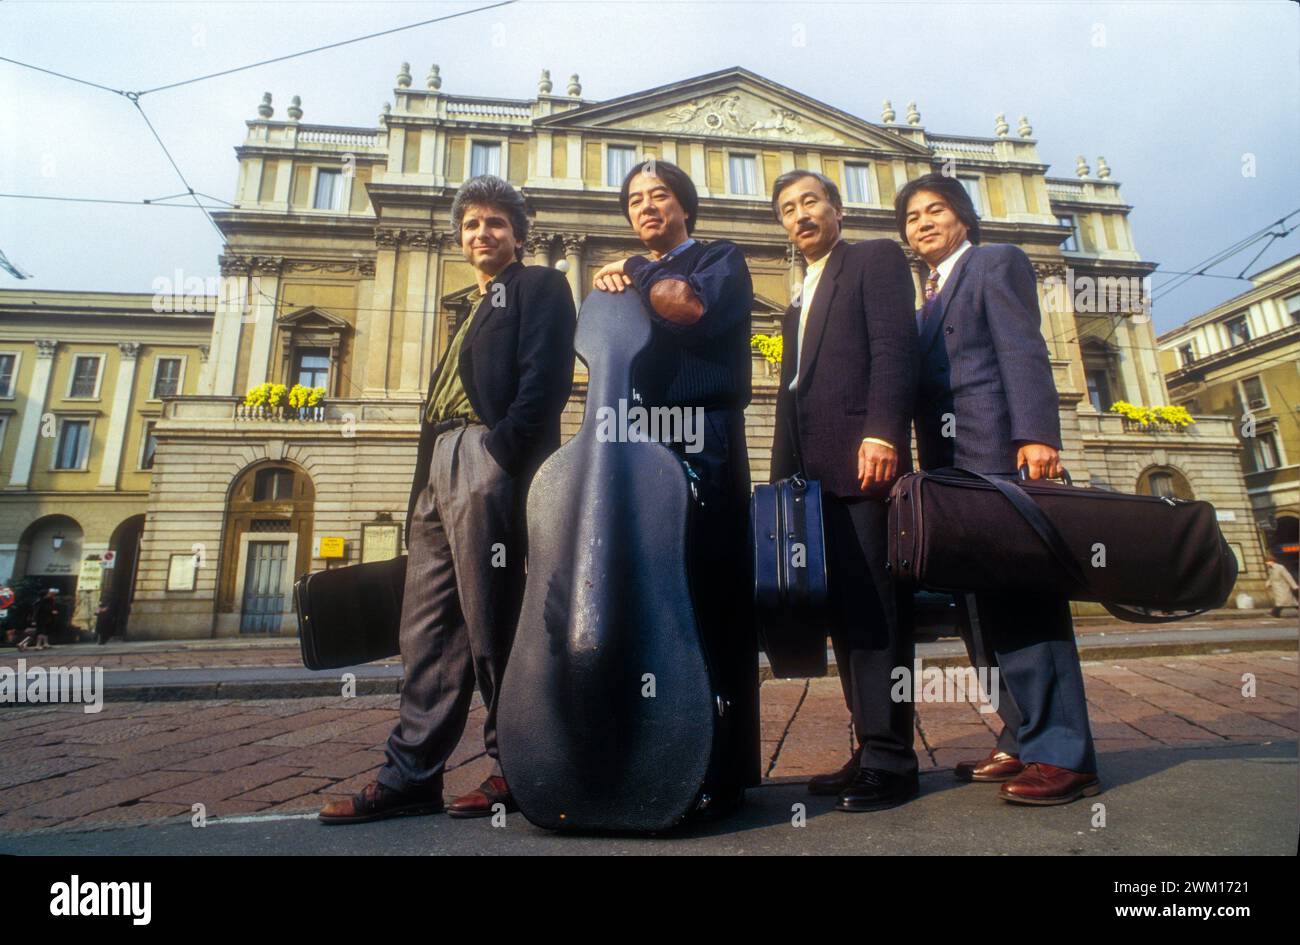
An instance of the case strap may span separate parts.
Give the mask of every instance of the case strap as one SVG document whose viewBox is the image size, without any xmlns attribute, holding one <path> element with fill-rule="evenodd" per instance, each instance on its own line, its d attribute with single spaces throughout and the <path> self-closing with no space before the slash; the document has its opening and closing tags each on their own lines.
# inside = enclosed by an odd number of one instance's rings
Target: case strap
<svg viewBox="0 0 1300 945">
<path fill-rule="evenodd" d="M 1085 589 L 1094 597 L 1101 597 L 1085 572 L 1074 558 L 1059 531 L 1027 493 L 1013 481 L 958 468 L 958 471 L 980 479 L 997 489 L 1038 535 L 1067 574 L 1077 585 Z M 1099 602 L 1115 617 L 1131 622 L 1142 623 L 1163 623 L 1194 616 L 1207 612 L 1208 608 L 1185 611 L 1161 611 L 1111 603 L 1103 599 Z"/>
</svg>

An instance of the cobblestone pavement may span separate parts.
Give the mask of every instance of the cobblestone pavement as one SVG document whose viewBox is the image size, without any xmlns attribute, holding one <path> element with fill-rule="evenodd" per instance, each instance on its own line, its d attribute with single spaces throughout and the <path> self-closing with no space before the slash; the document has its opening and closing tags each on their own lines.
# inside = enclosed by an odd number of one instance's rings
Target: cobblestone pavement
<svg viewBox="0 0 1300 945">
<path fill-rule="evenodd" d="M 383 760 L 383 745 L 396 719 L 397 695 L 376 696 L 175 702 L 106 702 L 100 714 L 85 714 L 80 706 L 7 707 L 0 710 L 0 832 L 88 828 L 190 817 L 195 803 L 203 804 L 208 817 L 314 811 L 331 797 L 351 794 L 367 783 Z M 1090 710 L 1105 782 L 1105 752 L 1164 747 L 1181 748 L 1294 740 L 1297 733 L 1297 657 L 1289 652 L 1263 651 L 1084 663 Z M 795 781 L 841 766 L 851 750 L 853 736 L 837 679 L 767 681 L 762 688 L 763 747 L 768 780 Z M 960 759 L 982 756 L 994 744 L 996 717 L 969 703 L 919 704 L 916 742 L 923 773 L 950 769 Z M 449 765 L 444 792 L 450 797 L 477 786 L 489 765 L 481 747 L 482 706 L 476 699 L 467 730 Z M 1254 695 L 1243 694 L 1253 677 Z"/>
</svg>

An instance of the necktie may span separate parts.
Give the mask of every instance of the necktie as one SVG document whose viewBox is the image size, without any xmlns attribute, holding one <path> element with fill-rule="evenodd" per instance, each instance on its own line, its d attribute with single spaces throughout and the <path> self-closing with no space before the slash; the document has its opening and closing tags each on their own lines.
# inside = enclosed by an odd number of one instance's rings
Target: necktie
<svg viewBox="0 0 1300 945">
<path fill-rule="evenodd" d="M 927 278 L 924 288 L 925 300 L 918 314 L 918 328 L 924 325 L 933 310 L 938 307 L 938 270 L 931 272 Z"/>
</svg>

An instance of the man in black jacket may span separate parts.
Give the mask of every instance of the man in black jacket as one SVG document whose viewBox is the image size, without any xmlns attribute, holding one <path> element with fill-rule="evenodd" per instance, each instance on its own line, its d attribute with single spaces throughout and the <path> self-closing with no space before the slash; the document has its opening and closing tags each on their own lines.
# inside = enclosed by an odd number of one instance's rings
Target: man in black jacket
<svg viewBox="0 0 1300 945">
<path fill-rule="evenodd" d="M 752 599 L 747 528 L 750 485 L 744 414 L 751 397 L 751 335 L 752 282 L 741 248 L 726 239 L 701 243 L 691 237 L 698 214 L 698 194 L 688 174 L 668 161 L 650 160 L 635 165 L 622 182 L 620 205 L 648 253 L 609 264 L 595 274 L 595 287 L 616 293 L 634 287 L 650 313 L 653 334 L 649 349 L 638 360 L 635 382 L 647 408 L 678 407 L 695 411 L 703 422 L 695 443 L 672 443 L 699 478 L 697 487 L 701 500 L 691 565 L 696 591 L 695 603 L 715 685 L 724 703 L 718 744 L 705 789 L 720 810 L 742 802 L 744 788 L 760 784 L 759 686 L 757 649 L 750 607 Z"/>
<path fill-rule="evenodd" d="M 567 281 L 557 270 L 520 263 L 528 222 L 523 198 L 504 180 L 486 175 L 466 181 L 453 201 L 452 216 L 465 256 L 477 272 L 469 319 L 461 324 L 431 377 L 407 516 L 408 561 L 400 633 L 404 672 L 400 718 L 387 743 L 387 762 L 376 779 L 354 797 L 328 804 L 319 815 L 323 823 L 352 823 L 408 813 L 440 812 L 444 765 L 463 734 L 476 681 L 486 708 L 483 742 L 495 768 L 481 786 L 447 807 L 453 817 L 488 816 L 499 802 L 509 811 L 515 806 L 497 760 L 496 715 L 500 687 L 522 599 L 524 554 L 524 496 L 541 461 L 560 444 L 560 415 L 570 394 L 574 363 L 575 307 Z"/>
<path fill-rule="evenodd" d="M 813 794 L 839 795 L 837 809 L 854 812 L 878 810 L 904 803 L 918 793 L 918 763 L 913 747 L 913 703 L 890 700 L 893 668 L 913 666 L 914 644 L 911 596 L 896 590 L 887 571 L 886 498 L 894 478 L 910 469 L 910 426 L 917 372 L 912 282 L 904 253 L 891 239 L 850 244 L 841 239 L 842 201 L 836 184 L 819 173 L 796 169 L 777 178 L 772 195 L 773 211 L 808 266 L 799 294 L 782 319 L 783 351 L 772 460 L 773 482 L 799 471 L 821 484 L 833 623 L 832 636 L 840 678 L 859 746 L 842 770 L 810 779 L 809 790 Z"/>
</svg>

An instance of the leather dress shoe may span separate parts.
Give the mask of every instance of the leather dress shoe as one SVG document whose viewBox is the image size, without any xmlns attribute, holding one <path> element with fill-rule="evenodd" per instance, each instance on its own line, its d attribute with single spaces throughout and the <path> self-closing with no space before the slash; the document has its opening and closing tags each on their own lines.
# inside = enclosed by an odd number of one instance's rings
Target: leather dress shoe
<svg viewBox="0 0 1300 945">
<path fill-rule="evenodd" d="M 840 769 L 832 773 L 817 775 L 811 778 L 808 783 L 807 788 L 809 794 L 823 796 L 834 796 L 840 794 L 850 785 L 861 766 L 861 758 L 863 746 L 859 744 L 848 762 Z"/>
<path fill-rule="evenodd" d="M 1089 797 L 1100 793 L 1100 783 L 1096 774 L 1079 772 L 1043 763 L 1033 762 L 1026 765 L 1023 772 L 1003 785 L 998 796 L 1011 803 L 1035 805 L 1055 805 L 1069 803 L 1081 797 Z"/>
<path fill-rule="evenodd" d="M 398 791 L 374 780 L 352 797 L 330 802 L 319 812 L 318 819 L 322 824 L 344 824 L 368 822 L 401 815 L 435 814 L 442 811 L 441 782 L 430 788 L 408 791 Z"/>
<path fill-rule="evenodd" d="M 506 812 L 513 812 L 518 810 L 505 779 L 501 776 L 489 776 L 477 789 L 457 798 L 448 806 L 447 811 L 450 816 L 460 818 L 482 817 L 491 815 L 495 804 L 504 803 Z"/>
<path fill-rule="evenodd" d="M 956 779 L 967 782 L 997 782 L 1006 781 L 1020 774 L 1025 767 L 1016 756 L 994 748 L 986 758 L 977 762 L 959 762 L 954 771 Z"/>
<path fill-rule="evenodd" d="M 860 768 L 849 785 L 840 793 L 836 806 L 837 810 L 849 812 L 864 812 L 882 810 L 900 805 L 916 797 L 919 793 L 919 780 L 917 774 L 905 775 L 873 768 Z"/>
</svg>

